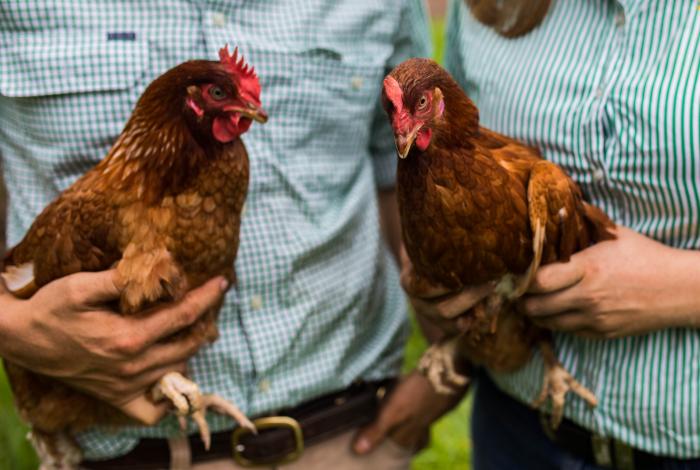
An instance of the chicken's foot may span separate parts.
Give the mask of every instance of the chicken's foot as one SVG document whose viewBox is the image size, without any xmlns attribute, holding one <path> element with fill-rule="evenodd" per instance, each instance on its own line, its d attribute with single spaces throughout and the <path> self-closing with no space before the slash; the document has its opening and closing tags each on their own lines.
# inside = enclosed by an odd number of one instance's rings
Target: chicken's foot
<svg viewBox="0 0 700 470">
<path fill-rule="evenodd" d="M 419 372 L 426 376 L 436 391 L 442 394 L 451 394 L 455 393 L 454 387 L 464 387 L 468 382 L 468 377 L 460 374 L 456 371 L 455 366 L 457 359 L 458 338 L 456 337 L 437 344 L 433 345 L 424 353 L 419 362 L 418 367 Z"/>
<path fill-rule="evenodd" d="M 82 459 L 82 453 L 75 441 L 65 434 L 61 433 L 50 434 L 34 430 L 30 432 L 27 437 L 34 447 L 40 462 L 39 470 L 77 470 Z"/>
<path fill-rule="evenodd" d="M 597 406 L 597 399 L 591 391 L 576 380 L 562 365 L 556 358 L 552 345 L 549 341 L 542 341 L 539 345 L 543 357 L 545 369 L 542 389 L 539 396 L 533 401 L 532 406 L 538 408 L 542 406 L 549 397 L 552 403 L 551 422 L 552 429 L 556 429 L 562 421 L 566 395 L 570 391 L 576 394 L 586 401 L 589 405 L 593 407 Z"/>
<path fill-rule="evenodd" d="M 203 395 L 196 383 L 176 372 L 172 372 L 165 375 L 153 388 L 152 395 L 155 402 L 167 398 L 174 405 L 181 426 L 184 430 L 186 423 L 186 419 L 189 415 L 196 424 L 205 447 L 208 451 L 210 444 L 210 430 L 205 418 L 208 407 L 219 413 L 227 415 L 238 421 L 239 425 L 256 433 L 256 427 L 241 411 L 238 407 L 219 396 L 212 394 Z"/>
</svg>

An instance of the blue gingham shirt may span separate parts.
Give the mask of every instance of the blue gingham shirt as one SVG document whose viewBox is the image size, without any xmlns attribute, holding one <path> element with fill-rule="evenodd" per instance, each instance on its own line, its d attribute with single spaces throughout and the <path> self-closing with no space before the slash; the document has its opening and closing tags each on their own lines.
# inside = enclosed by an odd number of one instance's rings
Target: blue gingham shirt
<svg viewBox="0 0 700 470">
<path fill-rule="evenodd" d="M 9 245 L 16 244 L 45 205 L 105 155 L 121 130 L 142 90 L 160 73 L 190 58 L 216 58 L 218 49 L 226 43 L 239 48 L 261 77 L 263 106 L 271 117 L 265 126 L 256 125 L 243 137 L 251 159 L 251 179 L 236 266 L 239 283 L 228 295 L 219 319 L 220 339 L 190 361 L 191 374 L 205 392 L 217 392 L 253 416 L 292 406 L 321 394 L 346 387 L 356 378 L 378 379 L 397 374 L 407 330 L 405 301 L 400 291 L 396 267 L 379 233 L 376 188 L 392 187 L 396 162 L 393 138 L 378 103 L 382 79 L 391 67 L 409 57 L 429 54 L 425 14 L 419 0 L 193 1 L 166 0 L 142 2 L 113 1 L 5 0 L 0 5 L 0 153 L 10 200 L 8 219 Z M 79 437 L 87 458 L 101 458 L 127 453 L 142 436 L 170 436 L 178 431 L 171 416 L 153 428 L 134 427 L 115 431 L 93 430 Z M 214 432 L 233 426 L 232 420 L 210 415 L 209 420 Z"/>
</svg>

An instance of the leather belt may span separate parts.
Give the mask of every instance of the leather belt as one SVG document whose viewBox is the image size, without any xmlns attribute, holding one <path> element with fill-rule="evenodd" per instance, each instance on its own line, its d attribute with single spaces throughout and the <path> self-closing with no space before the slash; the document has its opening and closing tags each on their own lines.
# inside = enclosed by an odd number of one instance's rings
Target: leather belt
<svg viewBox="0 0 700 470">
<path fill-rule="evenodd" d="M 359 382 L 342 391 L 323 396 L 288 410 L 283 410 L 270 416 L 259 417 L 252 421 L 260 428 L 257 436 L 241 428 L 212 434 L 211 449 L 206 452 L 198 436 L 189 436 L 193 463 L 232 457 L 241 466 L 274 465 L 292 461 L 300 456 L 305 446 L 312 445 L 372 421 L 377 414 L 379 402 L 395 383 L 395 378 L 377 382 Z M 94 470 L 152 470 L 170 468 L 170 451 L 167 439 L 143 438 L 133 450 L 126 455 L 108 460 L 81 462 L 82 468 Z"/>
</svg>

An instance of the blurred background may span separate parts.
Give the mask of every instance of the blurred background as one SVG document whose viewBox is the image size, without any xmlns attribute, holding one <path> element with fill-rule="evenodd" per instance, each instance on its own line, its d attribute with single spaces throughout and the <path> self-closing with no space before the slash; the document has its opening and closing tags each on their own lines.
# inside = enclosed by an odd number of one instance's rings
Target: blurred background
<svg viewBox="0 0 700 470">
<path fill-rule="evenodd" d="M 427 448 L 420 452 L 413 461 L 412 470 L 465 470 L 470 468 L 470 445 L 468 434 L 470 400 L 467 398 L 452 412 L 444 417 L 433 427 L 431 440 Z M 1 366 L 0 367 L 0 470 L 35 470 L 38 465 L 35 454 L 26 439 L 27 431 L 16 414 L 12 402 L 12 397 Z M 441 60 L 444 44 L 444 22 L 447 0 L 428 0 L 434 48 L 434 58 Z M 407 346 L 404 371 L 412 370 L 425 348 L 426 344 L 413 321 L 413 332 Z M 6 194 L 0 181 L 0 220 L 5 221 Z M 4 246 L 4 222 L 0 226 L 0 248 Z"/>
</svg>

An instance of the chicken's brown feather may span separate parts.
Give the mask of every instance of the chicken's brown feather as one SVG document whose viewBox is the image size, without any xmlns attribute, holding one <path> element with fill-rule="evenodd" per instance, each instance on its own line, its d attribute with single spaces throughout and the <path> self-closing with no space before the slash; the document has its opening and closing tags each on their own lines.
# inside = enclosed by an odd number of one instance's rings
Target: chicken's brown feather
<svg viewBox="0 0 700 470">
<path fill-rule="evenodd" d="M 21 242 L 6 254 L 4 267 L 33 263 L 36 288 L 77 271 L 97 271 L 117 266 L 127 285 L 122 301 L 122 314 L 130 314 L 149 304 L 183 295 L 183 286 L 196 287 L 218 274 L 235 282 L 234 263 L 239 241 L 240 216 L 248 185 L 248 159 L 246 150 L 239 138 L 226 146 L 191 131 L 191 118 L 183 117 L 184 87 L 188 80 L 209 80 L 222 75 L 217 62 L 193 61 L 175 68 L 152 83 L 139 101 L 121 136 L 104 159 L 58 196 L 36 219 Z M 18 408 L 33 428 L 46 433 L 64 432 L 73 433 L 95 425 L 119 425 L 130 421 L 120 410 L 75 390 L 54 379 L 33 373 L 7 361 L 6 366 Z M 207 314 L 193 327 L 177 336 L 194 335 L 212 340 L 216 338 L 216 308 Z M 179 275 L 183 282 L 176 286 Z"/>
<path fill-rule="evenodd" d="M 611 238 L 614 225 L 600 210 L 585 203 L 580 190 L 559 166 L 542 159 L 538 150 L 478 125 L 478 110 L 446 71 L 428 59 L 410 59 L 390 73 L 404 92 L 404 104 L 408 110 L 415 109 L 415 101 L 426 92 L 439 89 L 438 97 L 444 96 L 444 112 L 430 123 L 432 134 L 430 145 L 423 152 L 413 148 L 405 159 L 399 161 L 397 175 L 398 196 L 404 242 L 418 278 L 455 290 L 490 282 L 497 282 L 531 273 L 533 258 L 533 231 L 536 226 L 544 227 L 541 264 L 568 260 L 572 254 L 596 242 Z M 547 335 L 514 310 L 511 297 L 499 292 L 495 310 L 499 318 L 494 327 L 492 316 L 483 314 L 485 308 L 482 303 L 470 312 L 462 346 L 466 355 L 473 361 L 501 371 L 518 369 L 530 358 L 532 345 Z M 384 101 L 390 116 L 394 109 Z"/>
</svg>

